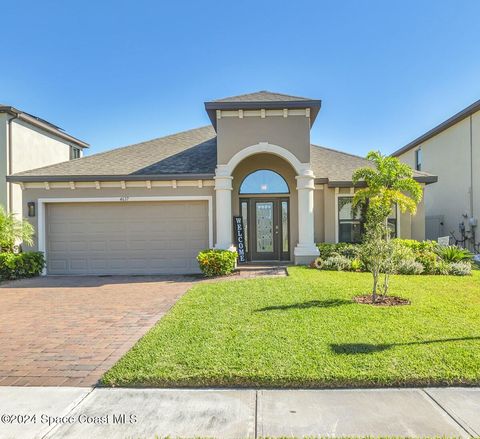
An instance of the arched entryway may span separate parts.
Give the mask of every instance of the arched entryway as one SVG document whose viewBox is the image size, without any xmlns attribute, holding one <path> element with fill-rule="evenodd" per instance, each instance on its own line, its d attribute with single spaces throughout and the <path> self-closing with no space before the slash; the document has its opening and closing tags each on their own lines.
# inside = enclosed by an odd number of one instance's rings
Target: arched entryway
<svg viewBox="0 0 480 439">
<path fill-rule="evenodd" d="M 273 212 L 277 209 L 276 219 L 272 216 L 274 234 L 276 225 L 281 228 L 282 206 L 288 216 L 288 224 L 285 229 L 286 240 L 276 244 L 271 246 L 273 251 L 259 251 L 250 254 L 251 260 L 289 260 L 298 263 L 309 263 L 319 253 L 314 242 L 313 217 L 313 204 L 314 176 L 309 163 L 302 163 L 289 151 L 284 148 L 266 143 L 261 143 L 243 149 L 238 152 L 225 164 L 217 165 L 215 178 L 216 214 L 216 248 L 234 249 L 232 228 L 233 220 L 232 216 L 239 216 L 241 212 L 241 199 L 246 198 L 248 208 L 252 211 L 257 206 L 251 204 L 253 198 L 260 203 L 270 198 L 272 204 L 258 206 L 268 211 L 271 207 Z M 288 188 L 288 193 L 262 193 L 262 188 L 255 194 L 241 193 L 241 185 L 247 177 L 257 171 L 272 171 L 280 176 L 285 182 Z M 270 236 L 265 236 L 263 250 L 270 250 Z M 254 243 L 253 239 L 262 238 L 251 234 L 250 245 Z M 247 226 L 252 224 L 252 216 L 249 216 Z M 273 174 L 255 174 L 266 177 Z M 255 215 L 255 225 L 259 215 Z M 282 205 L 282 199 L 287 203 Z"/>
<path fill-rule="evenodd" d="M 290 186 L 281 173 L 285 173 L 291 184 L 294 183 L 294 172 L 288 164 L 280 163 L 281 158 L 261 155 L 252 157 L 251 164 L 247 160 L 235 174 L 240 182 L 238 193 L 239 216 L 243 218 L 245 233 L 246 256 L 248 261 L 291 261 L 291 232 L 290 221 L 291 193 Z M 263 165 L 269 167 L 270 169 L 260 167 Z"/>
</svg>

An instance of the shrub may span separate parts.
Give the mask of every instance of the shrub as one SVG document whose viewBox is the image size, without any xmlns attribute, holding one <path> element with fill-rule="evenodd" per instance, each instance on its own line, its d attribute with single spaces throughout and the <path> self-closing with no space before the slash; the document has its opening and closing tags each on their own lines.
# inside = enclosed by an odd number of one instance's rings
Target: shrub
<svg viewBox="0 0 480 439">
<path fill-rule="evenodd" d="M 464 276 L 471 275 L 472 265 L 470 262 L 462 261 L 460 262 L 455 262 L 450 264 L 450 267 L 449 274 L 459 276 Z"/>
<path fill-rule="evenodd" d="M 229 250 L 206 249 L 198 254 L 197 259 L 200 268 L 203 274 L 208 277 L 230 274 L 235 268 L 237 253 Z"/>
<path fill-rule="evenodd" d="M 395 271 L 399 274 L 406 275 L 418 275 L 424 273 L 424 268 L 422 264 L 414 259 L 403 259 L 397 263 Z"/>
<path fill-rule="evenodd" d="M 326 259 L 323 264 L 323 269 L 327 270 L 340 271 L 346 271 L 350 270 L 351 266 L 351 260 L 344 256 L 340 255 L 333 255 Z"/>
<path fill-rule="evenodd" d="M 436 265 L 435 268 L 435 273 L 433 274 L 442 275 L 448 275 L 450 272 L 450 263 L 447 262 L 441 259 L 439 260 L 438 260 Z"/>
<path fill-rule="evenodd" d="M 362 271 L 364 268 L 364 266 L 361 260 L 357 258 L 351 260 L 351 265 L 350 269 L 353 271 Z"/>
<path fill-rule="evenodd" d="M 45 266 L 45 261 L 43 253 L 39 252 L 24 252 L 20 253 L 0 253 L 0 280 L 8 280 L 38 276 Z"/>
<path fill-rule="evenodd" d="M 337 255 L 341 255 L 346 257 L 352 259 L 358 256 L 359 248 L 359 244 L 341 243 L 334 244 L 330 243 L 318 243 L 317 247 L 320 253 L 320 258 L 325 259 Z"/>
<path fill-rule="evenodd" d="M 411 239 L 403 239 L 397 238 L 393 241 L 400 246 L 409 248 L 416 253 L 424 251 L 436 251 L 439 247 L 438 242 L 428 240 L 424 241 L 419 241 Z"/>
<path fill-rule="evenodd" d="M 438 257 L 436 253 L 430 250 L 425 249 L 415 253 L 415 260 L 423 265 L 425 274 L 435 274 L 435 268 L 437 265 Z"/>
<path fill-rule="evenodd" d="M 473 254 L 469 250 L 452 245 L 443 247 L 439 247 L 438 254 L 443 261 L 451 263 L 464 261 L 466 260 L 470 260 L 473 258 Z"/>
</svg>

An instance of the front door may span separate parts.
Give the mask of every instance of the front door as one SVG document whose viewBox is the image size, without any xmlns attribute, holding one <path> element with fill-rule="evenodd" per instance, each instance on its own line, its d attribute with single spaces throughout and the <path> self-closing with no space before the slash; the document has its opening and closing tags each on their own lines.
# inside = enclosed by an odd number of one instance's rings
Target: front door
<svg viewBox="0 0 480 439">
<path fill-rule="evenodd" d="M 247 230 L 248 236 L 247 255 L 250 261 L 266 261 L 289 260 L 289 203 L 287 198 L 253 198 L 251 199 L 243 199 L 240 201 L 248 206 L 248 218 L 244 218 L 244 223 L 248 224 Z M 242 213 L 246 210 L 242 208 Z"/>
</svg>

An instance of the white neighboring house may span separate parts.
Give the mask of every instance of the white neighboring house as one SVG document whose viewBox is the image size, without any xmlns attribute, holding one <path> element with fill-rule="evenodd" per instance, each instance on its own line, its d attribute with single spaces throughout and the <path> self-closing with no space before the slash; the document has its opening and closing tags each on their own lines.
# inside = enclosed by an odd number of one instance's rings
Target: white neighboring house
<svg viewBox="0 0 480 439">
<path fill-rule="evenodd" d="M 88 144 L 68 134 L 57 126 L 47 121 L 10 106 L 0 105 L 0 202 L 8 211 L 16 214 L 18 219 L 22 217 L 22 191 L 21 186 L 6 182 L 6 176 L 15 173 L 70 160 L 83 157 L 83 149 L 88 147 Z"/>
<path fill-rule="evenodd" d="M 465 245 L 471 249 L 474 242 L 478 245 L 480 241 L 480 231 L 477 224 L 480 217 L 480 100 L 479 100 L 408 144 L 392 154 L 418 171 L 425 171 L 438 176 L 438 182 L 425 188 L 425 218 L 426 238 L 435 240 L 440 236 L 446 236 L 453 232 L 457 238 L 461 238 L 462 234 L 460 229 L 464 227 L 466 239 Z"/>
</svg>

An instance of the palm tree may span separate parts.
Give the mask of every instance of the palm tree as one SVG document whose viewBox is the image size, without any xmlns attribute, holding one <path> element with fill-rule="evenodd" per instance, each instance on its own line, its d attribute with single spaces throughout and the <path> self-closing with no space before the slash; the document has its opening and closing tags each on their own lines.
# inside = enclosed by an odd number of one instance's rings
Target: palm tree
<svg viewBox="0 0 480 439">
<path fill-rule="evenodd" d="M 377 151 L 370 151 L 366 157 L 374 166 L 357 169 L 354 173 L 352 179 L 355 186 L 360 185 L 365 185 L 356 191 L 353 201 L 353 208 L 357 209 L 362 205 L 366 211 L 366 229 L 365 240 L 377 247 L 377 256 L 374 249 L 370 253 L 375 261 L 371 270 L 374 280 L 372 295 L 372 300 L 376 302 L 378 278 L 381 270 L 385 275 L 383 292 L 384 296 L 388 291 L 389 270 L 385 268 L 385 257 L 382 261 L 382 253 L 388 258 L 393 251 L 389 245 L 391 232 L 388 221 L 391 211 L 397 206 L 402 213 L 407 211 L 412 215 L 416 214 L 417 205 L 421 201 L 423 193 L 420 184 L 413 179 L 413 170 L 407 165 L 400 162 L 397 158 L 383 155 Z"/>
<path fill-rule="evenodd" d="M 13 213 L 7 213 L 3 206 L 0 205 L 0 252 L 14 252 L 16 243 L 21 242 L 31 246 L 33 243 L 34 228 L 28 221 L 17 219 Z"/>
</svg>

